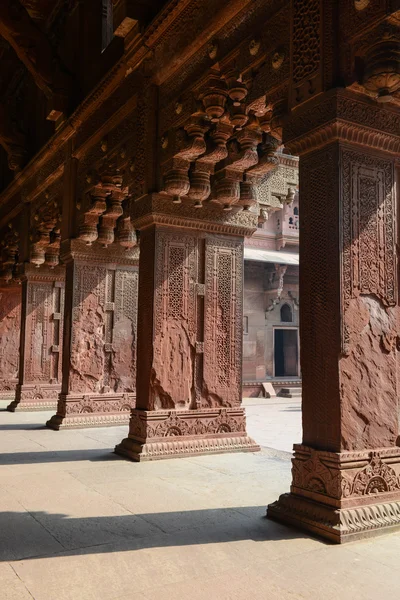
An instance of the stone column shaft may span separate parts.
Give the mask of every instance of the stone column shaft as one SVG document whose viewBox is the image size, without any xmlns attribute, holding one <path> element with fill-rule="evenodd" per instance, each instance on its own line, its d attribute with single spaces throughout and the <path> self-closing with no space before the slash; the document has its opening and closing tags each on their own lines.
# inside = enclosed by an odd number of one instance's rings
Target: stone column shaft
<svg viewBox="0 0 400 600">
<path fill-rule="evenodd" d="M 124 424 L 128 422 L 130 410 L 135 404 L 137 294 L 138 277 L 137 262 L 138 249 L 128 250 L 114 244 L 104 249 L 98 244 L 87 246 L 83 241 L 74 239 L 63 242 L 61 251 L 66 270 L 65 328 L 62 388 L 56 414 L 46 424 L 54 429 Z"/>
<path fill-rule="evenodd" d="M 0 399 L 10 400 L 15 398 L 16 386 L 18 382 L 19 362 L 19 352 L 21 317 L 21 285 L 15 286 L 7 286 L 0 290 Z"/>
<path fill-rule="evenodd" d="M 24 264 L 21 271 L 22 285 L 22 307 L 21 314 L 19 375 L 15 398 L 8 407 L 9 411 L 22 410 L 46 410 L 53 409 L 57 404 L 57 398 L 60 391 L 61 375 L 61 359 L 63 324 L 62 318 L 64 298 L 64 269 L 60 267 L 53 269 L 43 266 L 39 269 L 29 264 Z"/>
<path fill-rule="evenodd" d="M 230 451 L 255 451 L 259 448 L 246 434 L 244 411 L 241 405 L 243 252 L 243 228 L 199 221 L 195 230 L 185 206 L 174 205 L 169 199 L 158 194 L 139 202 L 151 212 L 137 222 L 141 232 L 141 243 L 139 281 L 137 405 L 131 416 L 129 437 L 116 447 L 116 452 L 136 461 Z M 219 208 L 214 210 L 223 217 Z"/>
<path fill-rule="evenodd" d="M 400 449 L 398 443 L 398 386 L 397 361 L 399 330 L 395 164 L 400 148 L 400 110 L 379 105 L 367 99 L 343 90 L 333 90 L 297 111 L 286 132 L 291 149 L 300 154 L 300 258 L 301 364 L 303 387 L 303 444 L 294 446 L 292 491 L 268 508 L 268 516 L 303 527 L 337 542 L 368 535 L 381 528 L 400 526 Z"/>
</svg>

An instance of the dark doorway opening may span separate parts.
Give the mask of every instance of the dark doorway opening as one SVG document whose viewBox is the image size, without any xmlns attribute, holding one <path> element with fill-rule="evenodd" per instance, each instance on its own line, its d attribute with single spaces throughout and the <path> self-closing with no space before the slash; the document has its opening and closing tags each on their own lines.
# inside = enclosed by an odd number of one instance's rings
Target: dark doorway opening
<svg viewBox="0 0 400 600">
<path fill-rule="evenodd" d="M 298 334 L 297 329 L 274 329 L 274 351 L 275 377 L 298 377 Z"/>
</svg>

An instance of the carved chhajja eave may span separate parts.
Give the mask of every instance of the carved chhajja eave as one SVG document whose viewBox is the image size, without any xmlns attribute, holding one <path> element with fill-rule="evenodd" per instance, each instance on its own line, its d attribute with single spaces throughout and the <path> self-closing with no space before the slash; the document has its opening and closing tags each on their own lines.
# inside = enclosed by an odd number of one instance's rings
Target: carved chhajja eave
<svg viewBox="0 0 400 600">
<path fill-rule="evenodd" d="M 78 238 L 90 246 L 95 243 L 99 244 L 104 248 L 117 244 L 129 251 L 137 245 L 136 233 L 127 210 L 128 189 L 123 186 L 123 178 L 118 170 L 102 173 L 98 183 L 87 193 L 85 205 L 78 207 L 81 212 L 79 216 Z"/>
<path fill-rule="evenodd" d="M 275 106 L 266 105 L 265 100 L 247 105 L 248 87 L 239 73 L 231 69 L 222 75 L 214 68 L 198 90 L 197 110 L 184 124 L 182 129 L 165 133 L 161 141 L 161 159 L 164 184 L 163 192 L 172 197 L 174 203 L 179 204 L 183 200 L 195 200 L 194 208 L 202 209 L 204 203 L 211 202 L 220 206 L 226 211 L 230 211 L 234 205 L 248 211 L 257 204 L 255 186 L 261 178 L 278 164 L 274 154 L 280 144 L 283 117 L 286 109 L 286 104 L 278 101 Z"/>
</svg>

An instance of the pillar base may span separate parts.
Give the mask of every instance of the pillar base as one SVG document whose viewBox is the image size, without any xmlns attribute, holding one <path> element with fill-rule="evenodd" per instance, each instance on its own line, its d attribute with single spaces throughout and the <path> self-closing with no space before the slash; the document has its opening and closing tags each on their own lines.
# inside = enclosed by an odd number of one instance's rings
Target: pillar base
<svg viewBox="0 0 400 600">
<path fill-rule="evenodd" d="M 0 380 L 0 401 L 5 401 L 9 400 L 10 401 L 15 399 L 16 391 L 16 387 L 19 380 Z"/>
<path fill-rule="evenodd" d="M 22 411 L 46 411 L 56 409 L 61 386 L 58 384 L 26 384 L 22 385 L 17 385 L 15 396 L 15 399 L 8 405 L 7 410 L 11 412 Z"/>
<path fill-rule="evenodd" d="M 240 408 L 206 409 L 179 411 L 174 410 L 156 411 L 132 410 L 129 437 L 124 439 L 115 449 L 116 453 L 135 461 L 153 460 L 180 457 L 233 452 L 257 452 L 261 448 L 246 434 L 244 409 Z"/>
<path fill-rule="evenodd" d="M 45 425 L 53 430 L 125 425 L 128 424 L 132 407 L 135 405 L 135 394 L 131 393 L 126 393 L 114 394 L 94 394 L 81 396 L 60 394 L 57 411 Z"/>
<path fill-rule="evenodd" d="M 267 516 L 272 519 L 304 529 L 336 543 L 342 543 L 385 532 L 400 526 L 400 448 L 396 447 L 359 451 L 337 453 L 317 450 L 301 445 L 294 445 L 291 493 L 281 495 L 278 501 L 268 506 Z"/>
<path fill-rule="evenodd" d="M 370 504 L 346 509 L 338 509 L 292 494 L 282 494 L 278 501 L 268 506 L 267 513 L 268 518 L 305 530 L 336 543 L 343 543 L 375 535 L 382 534 L 400 527 L 400 501 Z"/>
</svg>

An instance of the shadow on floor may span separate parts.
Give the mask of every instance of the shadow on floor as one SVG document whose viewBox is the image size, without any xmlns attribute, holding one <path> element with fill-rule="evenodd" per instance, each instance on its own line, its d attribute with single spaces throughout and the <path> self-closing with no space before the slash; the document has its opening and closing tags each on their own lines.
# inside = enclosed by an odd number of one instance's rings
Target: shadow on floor
<svg viewBox="0 0 400 600">
<path fill-rule="evenodd" d="M 66 515 L 38 511 L 29 513 L 9 512 L 0 513 L 0 561 L 53 557 L 61 553 L 65 556 L 120 552 L 152 548 L 226 543 L 247 540 L 258 542 L 270 540 L 276 541 L 299 538 L 310 538 L 311 536 L 265 518 L 266 506 L 224 508 L 118 516 L 71 518 Z"/>
<path fill-rule="evenodd" d="M 53 450 L 37 452 L 33 451 L 6 453 L 0 453 L 0 465 L 32 464 L 77 461 L 99 461 L 122 460 L 127 460 L 113 453 L 114 448 L 102 448 L 100 449 L 91 449 L 63 450 L 55 451 Z"/>
<path fill-rule="evenodd" d="M 44 421 L 43 423 L 36 423 L 32 424 L 30 423 L 8 424 L 1 424 L 0 427 L 0 431 L 15 430 L 19 430 L 23 431 L 43 429 L 47 429 L 47 428 Z"/>
</svg>

